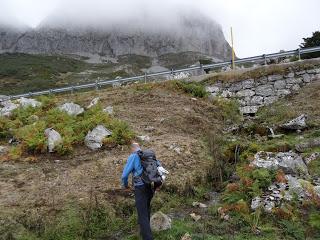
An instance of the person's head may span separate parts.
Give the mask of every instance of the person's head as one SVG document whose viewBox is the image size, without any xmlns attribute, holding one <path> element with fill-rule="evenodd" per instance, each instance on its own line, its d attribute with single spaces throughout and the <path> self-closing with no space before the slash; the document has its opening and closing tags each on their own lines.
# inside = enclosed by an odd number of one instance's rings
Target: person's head
<svg viewBox="0 0 320 240">
<path fill-rule="evenodd" d="M 140 150 L 140 145 L 138 143 L 134 142 L 131 144 L 131 152 L 133 153 L 134 152 L 138 152 L 136 151 Z"/>
</svg>

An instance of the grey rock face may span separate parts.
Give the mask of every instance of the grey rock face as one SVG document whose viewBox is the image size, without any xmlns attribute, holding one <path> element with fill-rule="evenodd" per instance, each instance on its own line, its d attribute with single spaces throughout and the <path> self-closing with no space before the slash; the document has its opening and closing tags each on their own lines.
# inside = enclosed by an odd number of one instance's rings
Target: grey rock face
<svg viewBox="0 0 320 240">
<path fill-rule="evenodd" d="M 161 231 L 171 229 L 171 220 L 168 216 L 163 213 L 159 211 L 153 215 L 152 216 L 150 221 L 151 229 L 154 231 Z"/>
<path fill-rule="evenodd" d="M 60 109 L 58 110 L 64 111 L 68 114 L 72 116 L 76 116 L 83 113 L 84 111 L 84 109 L 80 106 L 78 104 L 70 103 L 66 103 L 57 108 Z"/>
<path fill-rule="evenodd" d="M 128 27 L 127 24 L 119 23 L 104 29 L 84 28 L 86 29 L 75 28 L 71 30 L 66 27 L 56 26 L 49 23 L 43 23 L 41 27 L 33 30 L 27 30 L 23 33 L 12 30 L 3 30 L 5 33 L 5 38 L 0 37 L 0 51 L 29 53 L 36 54 L 72 54 L 81 55 L 94 54 L 102 56 L 116 57 L 122 55 L 133 54 L 154 57 L 170 53 L 195 52 L 209 55 L 221 60 L 225 60 L 230 59 L 231 53 L 231 49 L 224 37 L 223 31 L 219 25 L 207 17 L 200 14 L 193 15 L 182 13 L 177 18 L 177 27 L 168 28 L 160 32 L 154 31 L 147 27 L 143 26 L 138 26 Z"/>
<path fill-rule="evenodd" d="M 91 131 L 89 131 L 85 138 L 85 145 L 92 150 L 96 150 L 101 148 L 103 144 L 103 139 L 109 136 L 111 136 L 112 132 L 107 129 L 103 126 L 101 125 L 99 125 Z"/>
<path fill-rule="evenodd" d="M 49 153 L 55 152 L 54 151 L 55 147 L 61 143 L 62 142 L 62 138 L 60 134 L 58 132 L 51 128 L 49 128 L 45 130 L 45 134 L 47 138 L 48 142 L 48 149 Z"/>
<path fill-rule="evenodd" d="M 250 97 L 255 95 L 255 92 L 249 89 L 245 89 L 247 90 L 242 90 L 237 92 L 236 96 L 240 98 L 245 97 Z"/>
<path fill-rule="evenodd" d="M 293 119 L 286 123 L 281 126 L 283 129 L 292 130 L 302 130 L 306 128 L 307 128 L 307 122 L 306 124 L 307 116 L 303 114 L 303 115 L 300 116 L 294 119 Z"/>
<path fill-rule="evenodd" d="M 260 168 L 265 168 L 270 170 L 275 169 L 273 170 L 282 169 L 285 173 L 292 174 L 308 174 L 308 170 L 301 156 L 295 153 L 291 152 L 282 152 L 278 153 L 266 152 L 259 152 L 255 155 L 254 160 L 251 164 L 253 166 Z"/>
</svg>

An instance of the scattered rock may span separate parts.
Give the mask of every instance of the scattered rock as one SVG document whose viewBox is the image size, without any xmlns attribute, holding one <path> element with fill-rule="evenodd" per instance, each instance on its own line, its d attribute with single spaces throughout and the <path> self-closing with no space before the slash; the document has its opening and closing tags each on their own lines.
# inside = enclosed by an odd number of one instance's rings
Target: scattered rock
<svg viewBox="0 0 320 240">
<path fill-rule="evenodd" d="M 8 147 L 2 146 L 0 146 L 0 155 L 6 154 L 8 151 Z"/>
<path fill-rule="evenodd" d="M 36 107 L 40 107 L 41 106 L 41 102 L 38 101 L 34 99 L 21 97 L 21 98 L 16 101 L 20 104 L 21 107 L 28 107 L 30 106 L 34 108 Z"/>
<path fill-rule="evenodd" d="M 268 152 L 257 152 L 259 153 L 255 154 L 254 161 L 250 164 L 253 166 L 260 168 L 265 168 L 270 170 L 275 169 L 273 170 L 282 169 L 285 173 L 292 174 L 290 173 L 297 174 L 308 174 L 308 169 L 301 156 L 293 152 L 282 152 L 278 153 Z"/>
<path fill-rule="evenodd" d="M 0 116 L 10 117 L 9 116 L 11 115 L 12 111 L 18 108 L 19 106 L 19 105 L 14 103 L 10 100 L 6 101 L 4 101 L 0 103 L 3 107 L 4 108 L 0 108 Z"/>
<path fill-rule="evenodd" d="M 66 103 L 62 105 L 59 107 L 58 108 L 59 110 L 64 111 L 68 114 L 72 116 L 76 116 L 83 113 L 84 111 L 84 110 L 80 105 L 76 104 L 75 104 L 71 102 L 72 103 Z"/>
<path fill-rule="evenodd" d="M 262 201 L 261 197 L 256 197 L 252 199 L 251 204 L 251 208 L 252 210 L 256 210 L 258 208 L 262 206 Z"/>
<path fill-rule="evenodd" d="M 49 128 L 45 130 L 45 136 L 47 137 L 48 143 L 48 149 L 49 153 L 55 152 L 54 151 L 55 147 L 61 143 L 62 142 L 62 138 L 60 134 L 58 132 L 51 128 Z"/>
<path fill-rule="evenodd" d="M 306 124 L 307 116 L 304 114 L 296 118 L 291 120 L 290 121 L 286 123 L 281 126 L 283 129 L 292 130 L 302 130 L 306 128 L 307 128 L 307 122 Z"/>
<path fill-rule="evenodd" d="M 155 130 L 155 128 L 151 126 L 147 126 L 145 129 L 145 131 L 150 132 L 156 131 Z"/>
<path fill-rule="evenodd" d="M 107 114 L 111 115 L 113 114 L 113 107 L 111 106 L 106 107 L 103 111 L 103 112 L 109 113 Z"/>
<path fill-rule="evenodd" d="M 142 136 L 137 136 L 138 139 L 142 141 L 147 142 L 151 140 L 151 138 L 149 136 L 145 135 L 140 135 Z"/>
<path fill-rule="evenodd" d="M 198 221 L 201 219 L 201 216 L 194 213 L 191 213 L 190 216 L 193 220 L 197 222 Z"/>
<path fill-rule="evenodd" d="M 258 112 L 259 108 L 258 106 L 246 106 L 244 107 L 240 107 L 240 112 L 245 115 L 250 114 L 256 114 Z"/>
<path fill-rule="evenodd" d="M 317 139 L 312 139 L 308 141 L 298 144 L 297 143 L 295 147 L 296 151 L 300 152 L 304 152 L 308 150 L 313 148 L 320 147 L 320 138 L 315 138 Z"/>
<path fill-rule="evenodd" d="M 103 139 L 109 136 L 111 136 L 112 132 L 107 129 L 103 126 L 101 125 L 99 125 L 91 131 L 89 131 L 85 138 L 85 145 L 92 150 L 96 150 L 101 148 L 103 144 Z"/>
<path fill-rule="evenodd" d="M 185 233 L 182 237 L 181 240 L 192 240 L 192 238 L 190 234 L 189 233 Z"/>
<path fill-rule="evenodd" d="M 179 154 L 181 154 L 182 150 L 181 152 L 181 149 L 178 144 L 174 143 L 175 144 L 171 144 L 169 148 L 169 150 L 172 150 Z"/>
<path fill-rule="evenodd" d="M 100 99 L 101 98 L 97 97 L 93 99 L 87 107 L 87 109 L 89 109 L 96 105 L 97 105 L 100 100 Z"/>
<path fill-rule="evenodd" d="M 207 205 L 199 202 L 193 202 L 192 205 L 194 207 L 205 208 L 209 207 Z"/>
<path fill-rule="evenodd" d="M 319 198 L 320 196 L 320 186 L 315 186 L 314 189 L 315 194 L 316 193 Z"/>
<path fill-rule="evenodd" d="M 159 211 L 160 212 L 157 212 L 152 216 L 150 221 L 151 229 L 154 231 L 161 231 L 171 229 L 171 219 L 165 214 Z"/>
</svg>

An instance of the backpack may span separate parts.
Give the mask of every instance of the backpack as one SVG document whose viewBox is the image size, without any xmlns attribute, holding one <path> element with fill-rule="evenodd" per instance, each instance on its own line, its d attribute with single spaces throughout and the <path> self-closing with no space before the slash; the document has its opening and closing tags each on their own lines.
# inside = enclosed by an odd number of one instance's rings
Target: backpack
<svg viewBox="0 0 320 240">
<path fill-rule="evenodd" d="M 155 183 L 161 183 L 162 181 L 162 179 L 158 171 L 158 162 L 155 155 L 154 151 L 150 150 L 141 151 L 141 150 L 137 152 L 137 153 L 140 158 L 143 169 L 142 178 L 143 181 L 148 184 Z"/>
</svg>

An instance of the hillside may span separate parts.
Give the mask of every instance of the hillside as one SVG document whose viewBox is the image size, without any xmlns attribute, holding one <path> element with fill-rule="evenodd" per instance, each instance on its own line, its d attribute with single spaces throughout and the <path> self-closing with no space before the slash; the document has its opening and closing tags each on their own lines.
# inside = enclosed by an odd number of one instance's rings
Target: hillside
<svg viewBox="0 0 320 240">
<path fill-rule="evenodd" d="M 117 88 L 37 99 L 42 103 L 41 107 L 15 110 L 9 118 L 0 118 L 0 129 L 1 145 L 9 148 L 7 153 L 1 154 L 0 169 L 0 228 L 0 239 L 137 239 L 137 232 L 133 200 L 131 196 L 118 191 L 121 171 L 128 152 L 127 140 L 134 139 L 141 142 L 144 148 L 153 148 L 164 165 L 170 172 L 166 185 L 153 201 L 153 212 L 160 210 L 172 218 L 172 229 L 155 234 L 157 239 L 179 239 L 188 232 L 195 239 L 316 239 L 320 238 L 319 217 L 319 194 L 317 188 L 319 184 L 319 146 L 318 142 L 320 122 L 320 87 L 318 79 L 296 92 L 272 104 L 260 108 L 255 117 L 244 117 L 240 114 L 238 102 L 218 97 L 208 97 L 203 83 L 170 81 L 162 83 L 134 84 Z M 83 138 L 87 131 L 99 123 L 105 123 L 114 133 L 114 137 L 104 140 L 104 148 L 93 152 L 84 145 Z M 259 151 L 290 154 L 294 157 L 285 167 L 266 169 L 253 165 Z M 86 108 L 95 96 L 100 98 L 100 104 L 78 116 L 69 117 L 55 110 L 57 106 L 72 101 Z M 42 129 L 50 126 L 60 131 L 65 140 L 56 153 L 47 153 Z M 280 126 L 303 114 L 307 115 L 306 126 L 297 130 L 287 130 Z M 284 190 L 278 192 L 291 195 L 290 199 L 273 200 L 273 196 L 278 191 L 276 186 L 287 186 L 291 192 Z M 14 135 L 19 144 L 11 146 L 6 142 Z M 109 115 L 102 112 L 106 106 L 113 106 L 113 113 Z M 253 205 L 259 196 L 266 205 Z M 196 202 L 206 204 L 205 208 L 199 208 Z M 273 128 L 275 137 L 271 134 L 269 127 Z M 298 168 L 294 164 L 303 159 Z M 34 130 L 27 134 L 30 128 Z"/>
</svg>

